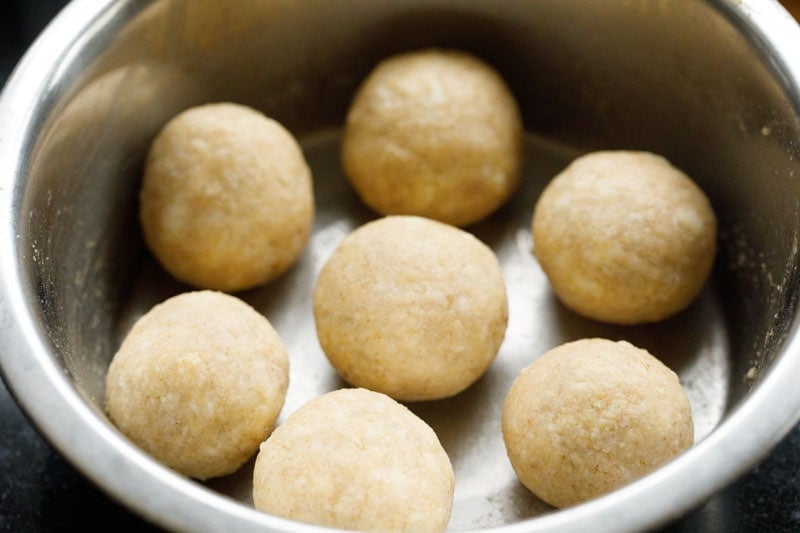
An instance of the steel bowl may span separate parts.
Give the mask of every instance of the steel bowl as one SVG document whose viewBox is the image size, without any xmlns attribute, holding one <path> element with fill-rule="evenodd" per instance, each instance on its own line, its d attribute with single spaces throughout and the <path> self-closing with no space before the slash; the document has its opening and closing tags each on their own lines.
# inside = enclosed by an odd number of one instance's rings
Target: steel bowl
<svg viewBox="0 0 800 533">
<path fill-rule="evenodd" d="M 114 428 L 103 411 L 104 378 L 110 358 L 133 321 L 160 299 L 188 289 L 165 274 L 143 246 L 137 219 L 137 196 L 143 157 L 154 134 L 172 115 L 194 104 L 229 100 L 253 106 L 282 122 L 299 138 L 314 175 L 317 213 L 312 240 L 297 265 L 277 282 L 239 295 L 269 317 L 289 348 L 292 366 L 289 392 L 281 419 L 313 395 L 344 386 L 325 360 L 314 334 L 309 298 L 318 269 L 345 233 L 376 215 L 362 206 L 344 178 L 339 162 L 339 131 L 355 88 L 379 59 L 400 51 L 430 47 L 463 48 L 493 64 L 507 80 L 521 106 L 528 134 L 522 185 L 511 201 L 491 218 L 469 228 L 498 253 L 509 289 L 510 321 L 506 339 L 492 368 L 477 384 L 453 399 L 409 405 L 436 430 L 455 466 L 457 484 L 451 528 L 515 531 L 624 531 L 652 527 L 679 516 L 753 466 L 800 418 L 800 338 L 798 331 L 800 197 L 800 29 L 777 2 L 766 0 L 605 0 L 403 1 L 241 0 L 75 0 L 55 19 L 22 59 L 0 99 L 0 363 L 9 388 L 43 434 L 72 463 L 106 491 L 154 523 L 179 530 L 238 531 L 315 529 L 254 511 L 250 491 L 252 462 L 231 476 L 201 484 L 176 474 L 148 457 Z M 529 227 L 534 201 L 547 181 L 577 154 L 593 149 L 641 149 L 661 153 L 694 178 L 708 194 L 720 220 L 719 253 L 711 281 L 692 307 L 664 323 L 629 328 L 606 326 L 576 316 L 556 302 L 532 254 Z M 591 502 L 557 512 L 519 485 L 506 458 L 498 425 L 504 395 L 518 371 L 551 346 L 587 335 L 627 339 L 650 350 L 678 372 L 692 402 L 697 441 L 689 451 L 639 481 Z"/>
</svg>

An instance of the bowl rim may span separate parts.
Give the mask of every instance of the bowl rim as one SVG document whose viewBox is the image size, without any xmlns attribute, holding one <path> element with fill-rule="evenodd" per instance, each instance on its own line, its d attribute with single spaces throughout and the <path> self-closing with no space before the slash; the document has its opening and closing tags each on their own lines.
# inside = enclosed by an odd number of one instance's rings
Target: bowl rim
<svg viewBox="0 0 800 533">
<path fill-rule="evenodd" d="M 20 249 L 18 232 L 19 206 L 34 143 L 54 102 L 30 95 L 52 95 L 55 84 L 61 83 L 62 65 L 79 50 L 86 50 L 93 36 L 113 34 L 124 25 L 132 11 L 141 11 L 157 0 L 73 0 L 47 27 L 17 65 L 0 97 L 0 246 L 0 370 L 12 394 L 42 435 L 70 462 L 108 494 L 152 522 L 172 529 L 219 531 L 321 531 L 327 528 L 302 524 L 264 514 L 171 471 L 143 453 L 107 422 L 102 414 L 84 400 L 54 356 L 46 334 L 38 322 L 33 301 L 24 293 L 25 280 L 21 267 L 25 252 Z M 800 375 L 800 317 L 796 315 L 769 371 L 761 381 L 709 436 L 673 461 L 644 478 L 610 494 L 575 507 L 488 530 L 505 532 L 594 530 L 599 531 L 640 530 L 675 519 L 755 465 L 800 419 L 800 393 L 795 376 Z M 755 46 L 785 90 L 790 88 L 795 110 L 800 116 L 800 53 L 800 27 L 777 1 L 741 0 L 707 0 L 710 5 L 728 19 Z"/>
</svg>

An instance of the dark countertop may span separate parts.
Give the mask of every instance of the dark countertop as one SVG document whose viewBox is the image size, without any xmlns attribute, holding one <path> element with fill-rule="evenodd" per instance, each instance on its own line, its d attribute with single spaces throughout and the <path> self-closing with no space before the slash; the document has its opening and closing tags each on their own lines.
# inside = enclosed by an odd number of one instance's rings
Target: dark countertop
<svg viewBox="0 0 800 533">
<path fill-rule="evenodd" d="M 14 402 L 4 385 L 0 382 L 0 531 L 61 531 L 82 530 L 101 524 L 104 530 L 143 531 L 158 530 L 113 501 L 88 481 L 54 451 L 36 431 Z M 667 532 L 689 531 L 729 532 L 767 531 L 776 532 L 800 530 L 800 424 L 773 451 L 764 462 L 732 485 L 714 496 L 697 509 L 663 530 Z M 0 85 L 5 80 L 23 52 L 45 25 L 66 2 L 62 0 L 15 0 L 3 4 L 0 25 Z"/>
</svg>

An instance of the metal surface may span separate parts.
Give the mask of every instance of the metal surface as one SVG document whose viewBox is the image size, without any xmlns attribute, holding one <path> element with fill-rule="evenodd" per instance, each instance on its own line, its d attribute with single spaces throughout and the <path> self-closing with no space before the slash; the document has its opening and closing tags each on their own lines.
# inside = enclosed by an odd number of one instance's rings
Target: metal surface
<svg viewBox="0 0 800 533">
<path fill-rule="evenodd" d="M 455 464 L 457 483 L 452 529 L 504 526 L 511 530 L 625 530 L 653 526 L 681 513 L 752 465 L 800 417 L 800 347 L 796 332 L 800 174 L 800 56 L 800 29 L 774 2 L 598 1 L 415 2 L 375 2 L 191 1 L 126 2 L 78 0 L 68 7 L 30 50 L 4 92 L 0 108 L 0 359 L 9 386 L 40 428 L 64 455 L 113 495 L 160 524 L 177 529 L 235 530 L 300 528 L 249 508 L 249 468 L 203 486 L 169 472 L 132 447 L 105 419 L 100 401 L 107 362 L 133 320 L 158 300 L 182 290 L 146 255 L 136 224 L 136 194 L 142 156 L 155 130 L 178 110 L 207 100 L 233 100 L 258 107 L 286 124 L 299 137 L 314 175 L 318 211 L 312 241 L 297 266 L 275 283 L 240 295 L 271 319 L 289 348 L 292 365 L 289 392 L 282 418 L 313 395 L 342 386 L 315 342 L 310 298 L 315 276 L 330 252 L 351 228 L 376 216 L 361 206 L 341 175 L 337 131 L 355 86 L 378 59 L 394 51 L 425 46 L 457 46 L 481 55 L 499 68 L 518 97 L 529 131 L 523 185 L 509 204 L 488 220 L 469 229 L 498 252 L 509 289 L 511 323 L 496 363 L 476 385 L 454 399 L 409 406 L 434 427 Z M 665 323 L 635 328 L 607 327 L 575 316 L 556 303 L 530 251 L 529 223 L 535 198 L 548 179 L 580 151 L 595 148 L 647 149 L 664 154 L 695 178 L 709 194 L 721 221 L 721 250 L 713 281 L 692 308 Z M 505 392 L 518 371 L 546 349 L 566 340 L 595 335 L 627 339 L 652 351 L 678 372 L 690 395 L 699 442 L 690 452 L 639 482 L 591 503 L 555 513 L 516 482 L 503 450 L 498 416 Z"/>
</svg>

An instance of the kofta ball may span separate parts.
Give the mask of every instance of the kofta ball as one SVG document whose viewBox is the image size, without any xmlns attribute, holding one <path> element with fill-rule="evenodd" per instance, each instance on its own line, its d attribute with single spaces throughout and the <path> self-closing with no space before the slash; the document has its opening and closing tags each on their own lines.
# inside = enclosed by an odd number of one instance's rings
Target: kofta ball
<svg viewBox="0 0 800 533">
<path fill-rule="evenodd" d="M 508 317 L 507 299 L 502 271 L 494 253 L 474 236 L 460 229 L 425 218 L 410 216 L 390 216 L 364 225 L 348 236 L 332 254 L 319 275 L 313 296 L 314 313 L 319 341 L 329 360 L 342 378 L 353 385 L 385 393 L 396 399 L 410 401 L 439 399 L 457 394 L 477 380 L 492 363 L 504 338 Z"/>
<path fill-rule="evenodd" d="M 190 477 L 204 479 L 232 473 L 251 457 L 271 431 L 283 405 L 288 382 L 288 357 L 284 345 L 266 318 L 237 298 L 219 292 L 199 291 L 175 296 L 154 307 L 136 322 L 111 362 L 106 381 L 106 409 L 111 420 L 128 438 L 163 464 Z"/>
<path fill-rule="evenodd" d="M 532 228 L 535 254 L 557 297 L 569 308 L 582 315 L 603 322 L 626 325 L 660 321 L 686 308 L 698 295 L 707 280 L 715 259 L 717 220 L 707 197 L 692 180 L 662 157 L 646 152 L 605 151 L 588 154 L 575 160 L 548 184 L 535 206 Z"/>
<path fill-rule="evenodd" d="M 458 51 L 433 49 L 402 54 L 386 59 L 377 66 L 360 87 L 352 103 L 346 119 L 342 150 L 343 166 L 350 181 L 365 204 L 383 215 L 418 215 L 460 226 L 468 225 L 488 216 L 507 200 L 518 184 L 521 161 L 522 124 L 516 101 L 500 75 L 491 67 L 474 56 Z"/>
<path fill-rule="evenodd" d="M 604 339 L 584 339 L 561 345 L 547 352 L 522 371 L 510 389 L 503 408 L 502 431 L 509 459 L 521 482 L 538 497 L 556 507 L 568 507 L 604 494 L 642 477 L 678 455 L 692 445 L 694 429 L 689 401 L 675 373 L 646 351 L 623 341 L 615 342 Z"/>
<path fill-rule="evenodd" d="M 168 122 L 154 140 L 148 153 L 140 195 L 140 218 L 146 244 L 166 270 L 179 280 L 199 288 L 238 291 L 266 283 L 285 271 L 300 255 L 309 237 L 314 212 L 311 174 L 298 144 L 289 132 L 277 122 L 250 108 L 229 102 L 195 107 L 181 113 Z"/>
<path fill-rule="evenodd" d="M 453 501 L 454 473 L 448 457 L 432 429 L 405 407 L 385 395 L 362 389 L 341 389 L 313 399 L 292 414 L 261 446 L 254 469 L 253 494 L 256 509 L 289 519 L 335 528 L 365 531 L 442 531 L 447 526 Z"/>
</svg>

